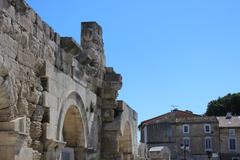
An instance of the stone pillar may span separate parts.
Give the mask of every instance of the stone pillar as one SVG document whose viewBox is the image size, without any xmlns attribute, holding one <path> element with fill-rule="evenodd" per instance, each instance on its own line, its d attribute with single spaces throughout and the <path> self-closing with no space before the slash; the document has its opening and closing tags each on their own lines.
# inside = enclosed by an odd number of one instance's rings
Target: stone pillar
<svg viewBox="0 0 240 160">
<path fill-rule="evenodd" d="M 87 159 L 87 155 L 86 148 L 82 147 L 78 147 L 74 149 L 74 155 L 76 160 L 83 160 Z"/>
<path fill-rule="evenodd" d="M 118 107 L 116 99 L 118 94 L 118 90 L 121 88 L 122 84 L 122 78 L 120 74 L 115 73 L 113 69 L 111 68 L 106 68 L 106 72 L 104 76 L 104 87 L 103 91 L 102 118 L 103 127 L 102 128 L 102 139 L 101 149 L 102 157 L 108 160 L 118 159 L 120 160 L 121 159 L 121 155 L 119 155 L 119 128 L 117 124 L 114 125 L 114 123 L 115 119 L 119 113 L 118 114 L 117 107 Z"/>
<path fill-rule="evenodd" d="M 59 160 L 61 156 L 62 151 L 65 146 L 66 143 L 61 141 L 53 140 L 45 140 L 44 149 L 44 154 L 43 159 L 46 160 Z"/>
</svg>

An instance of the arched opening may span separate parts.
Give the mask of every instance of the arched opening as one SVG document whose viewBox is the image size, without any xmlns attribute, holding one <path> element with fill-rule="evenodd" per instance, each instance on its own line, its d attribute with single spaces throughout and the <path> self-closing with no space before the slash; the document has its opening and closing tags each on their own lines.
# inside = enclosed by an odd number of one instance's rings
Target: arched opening
<svg viewBox="0 0 240 160">
<path fill-rule="evenodd" d="M 74 106 L 70 106 L 67 111 L 65 117 L 63 125 L 62 134 L 62 138 L 65 143 L 66 141 L 66 145 L 62 152 L 61 159 L 62 160 L 83 160 L 85 156 L 85 150 L 84 146 L 85 142 L 84 127 L 81 115 L 78 109 Z"/>
<path fill-rule="evenodd" d="M 131 160 L 133 159 L 132 146 L 132 137 L 130 125 L 129 123 L 126 123 L 123 134 L 124 135 L 120 136 L 119 141 L 119 152 L 122 154 L 123 160 Z"/>
</svg>

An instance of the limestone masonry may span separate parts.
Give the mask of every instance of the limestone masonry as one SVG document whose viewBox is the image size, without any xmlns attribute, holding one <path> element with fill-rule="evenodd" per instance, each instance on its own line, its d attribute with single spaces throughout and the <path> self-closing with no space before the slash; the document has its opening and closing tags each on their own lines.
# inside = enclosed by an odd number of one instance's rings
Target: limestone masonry
<svg viewBox="0 0 240 160">
<path fill-rule="evenodd" d="M 129 160 L 136 159 L 137 149 L 137 113 L 124 102 L 116 100 L 120 88 L 122 84 L 122 77 L 110 67 L 106 67 L 101 27 L 95 22 L 83 22 L 81 28 L 81 44 L 76 43 L 71 37 L 62 37 L 57 33 L 45 22 L 22 0 L 0 0 L 0 160 L 96 160 L 101 158 L 103 160 Z"/>
</svg>

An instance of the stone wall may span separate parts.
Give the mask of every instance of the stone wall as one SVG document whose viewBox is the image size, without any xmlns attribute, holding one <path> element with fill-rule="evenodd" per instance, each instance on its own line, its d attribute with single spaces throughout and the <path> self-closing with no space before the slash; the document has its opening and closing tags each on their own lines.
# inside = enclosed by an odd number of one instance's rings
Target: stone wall
<svg viewBox="0 0 240 160">
<path fill-rule="evenodd" d="M 81 37 L 81 45 L 76 42 L 72 37 L 62 37 L 57 33 L 45 22 L 41 20 L 40 16 L 36 13 L 22 0 L 2 0 L 0 3 L 0 140 L 0 159 L 9 160 L 46 160 L 59 159 L 63 158 L 62 150 L 68 154 L 74 154 L 75 160 L 86 159 L 94 159 L 102 157 L 106 159 L 131 159 L 135 157 L 137 149 L 137 113 L 121 101 L 117 101 L 118 90 L 121 88 L 122 82 L 121 75 L 116 73 L 111 67 L 106 67 L 102 35 L 102 28 L 95 22 L 86 22 L 82 23 Z M 127 137 L 129 152 L 125 153 L 121 149 L 121 139 L 126 139 Z M 124 132 L 126 128 L 130 129 L 128 133 Z"/>
</svg>

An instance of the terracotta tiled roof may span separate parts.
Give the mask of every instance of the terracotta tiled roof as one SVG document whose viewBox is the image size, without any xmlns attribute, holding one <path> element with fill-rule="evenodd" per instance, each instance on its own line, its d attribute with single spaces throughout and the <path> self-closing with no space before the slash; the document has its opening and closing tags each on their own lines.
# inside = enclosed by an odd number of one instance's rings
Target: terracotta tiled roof
<svg viewBox="0 0 240 160">
<path fill-rule="evenodd" d="M 187 117 L 177 118 L 176 121 L 178 123 L 209 123 L 213 122 L 214 123 L 218 123 L 218 121 L 216 117 L 214 116 L 196 116 L 192 117 Z"/>
<path fill-rule="evenodd" d="M 146 120 L 140 123 L 139 128 L 141 128 L 146 125 L 149 124 L 161 122 L 175 122 L 177 118 L 190 117 L 200 117 L 200 115 L 194 114 L 190 111 L 184 111 L 176 109 L 172 111 L 162 115 L 155 117 L 151 119 Z"/>
</svg>

